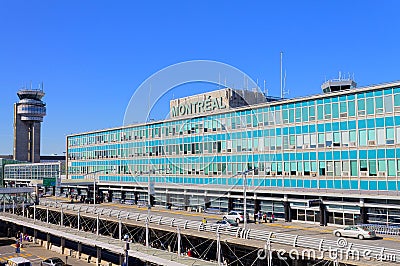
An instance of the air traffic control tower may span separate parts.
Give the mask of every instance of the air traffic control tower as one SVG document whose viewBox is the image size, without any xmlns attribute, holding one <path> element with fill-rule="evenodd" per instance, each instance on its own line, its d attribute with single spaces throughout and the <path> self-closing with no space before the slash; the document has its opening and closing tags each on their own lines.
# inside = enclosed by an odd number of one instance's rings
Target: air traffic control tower
<svg viewBox="0 0 400 266">
<path fill-rule="evenodd" d="M 14 147 L 13 156 L 14 160 L 33 162 L 32 163 L 40 162 L 40 147 L 41 125 L 43 118 L 46 114 L 46 104 L 41 99 L 45 94 L 42 87 L 41 89 L 22 89 L 17 92 L 20 101 L 14 104 Z"/>
</svg>

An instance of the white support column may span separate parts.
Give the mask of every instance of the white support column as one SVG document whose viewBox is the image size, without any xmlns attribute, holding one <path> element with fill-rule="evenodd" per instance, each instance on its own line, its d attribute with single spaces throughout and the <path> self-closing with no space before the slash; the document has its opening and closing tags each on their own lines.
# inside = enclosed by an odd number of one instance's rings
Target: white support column
<svg viewBox="0 0 400 266">
<path fill-rule="evenodd" d="M 149 216 L 147 216 L 145 224 L 146 232 L 145 231 L 146 235 L 146 247 L 149 247 Z"/>
<path fill-rule="evenodd" d="M 64 224 L 63 209 L 61 204 L 60 215 L 60 225 L 63 226 Z"/>
<path fill-rule="evenodd" d="M 177 229 L 177 233 L 178 249 L 178 258 L 181 257 L 181 239 L 180 228 L 178 225 Z"/>
<path fill-rule="evenodd" d="M 12 214 L 15 214 L 15 202 L 13 198 L 12 204 L 13 202 L 12 207 Z"/>
<path fill-rule="evenodd" d="M 3 197 L 3 212 L 7 211 L 6 210 L 6 204 L 4 196 Z"/>
<path fill-rule="evenodd" d="M 46 222 L 49 223 L 49 207 L 47 207 L 46 210 Z"/>
<path fill-rule="evenodd" d="M 96 235 L 99 235 L 99 214 L 97 214 L 96 225 Z"/>
<path fill-rule="evenodd" d="M 33 217 L 35 223 L 36 219 L 36 203 L 34 203 Z"/>
<path fill-rule="evenodd" d="M 78 210 L 77 219 L 77 228 L 79 232 L 80 229 L 80 210 Z"/>
<path fill-rule="evenodd" d="M 23 201 L 22 204 L 22 215 L 24 218 L 25 214 L 25 201 Z"/>
<path fill-rule="evenodd" d="M 118 237 L 119 235 L 119 240 L 122 240 L 122 221 L 120 217 L 119 219 L 119 230 L 118 233 L 119 231 Z"/>
<path fill-rule="evenodd" d="M 221 254 L 222 256 L 221 251 L 220 236 L 220 234 L 217 229 L 217 265 L 219 266 L 223 265 L 221 263 Z"/>
</svg>

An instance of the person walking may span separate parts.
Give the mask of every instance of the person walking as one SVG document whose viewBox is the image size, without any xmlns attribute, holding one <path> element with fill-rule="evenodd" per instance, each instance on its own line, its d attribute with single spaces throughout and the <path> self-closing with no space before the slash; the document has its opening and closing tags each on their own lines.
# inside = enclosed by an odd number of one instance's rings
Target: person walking
<svg viewBox="0 0 400 266">
<path fill-rule="evenodd" d="M 206 224 L 207 222 L 206 218 L 204 217 L 202 220 L 202 224 Z"/>
<path fill-rule="evenodd" d="M 262 217 L 262 213 L 260 209 L 259 211 L 258 214 L 258 222 L 260 225 Z"/>
</svg>

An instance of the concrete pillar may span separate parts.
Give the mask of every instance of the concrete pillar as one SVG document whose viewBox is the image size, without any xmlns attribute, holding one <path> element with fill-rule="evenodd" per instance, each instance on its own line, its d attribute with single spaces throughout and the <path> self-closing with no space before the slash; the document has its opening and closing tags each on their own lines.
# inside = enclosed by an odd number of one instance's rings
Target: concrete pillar
<svg viewBox="0 0 400 266">
<path fill-rule="evenodd" d="M 50 244 L 51 238 L 49 233 L 47 233 L 46 236 L 46 248 L 47 250 L 50 249 Z"/>
<path fill-rule="evenodd" d="M 65 238 L 61 237 L 60 241 L 61 239 L 61 254 L 64 254 L 65 248 Z"/>
<path fill-rule="evenodd" d="M 96 258 L 96 264 L 97 266 L 100 265 L 101 259 L 101 249 L 100 247 L 96 247 L 97 254 L 95 255 L 97 255 Z"/>
<path fill-rule="evenodd" d="M 123 265 L 125 258 L 124 254 L 120 254 L 119 257 L 119 264 L 122 265 Z"/>
<path fill-rule="evenodd" d="M 287 196 L 285 193 L 283 202 L 284 208 L 285 223 L 286 222 L 291 222 L 291 210 L 290 203 L 288 199 L 288 194 Z"/>
<path fill-rule="evenodd" d="M 81 258 L 82 250 L 82 243 L 79 242 L 78 244 L 77 257 L 79 260 Z"/>
<path fill-rule="evenodd" d="M 254 213 L 259 213 L 257 212 L 261 210 L 260 201 L 261 200 L 257 199 L 257 195 L 258 194 L 254 193 L 254 198 L 253 196 L 254 202 Z"/>
<path fill-rule="evenodd" d="M 46 222 L 49 223 L 49 209 L 50 208 L 46 207 Z"/>
<path fill-rule="evenodd" d="M 36 203 L 34 204 L 33 217 L 34 221 L 36 221 Z"/>
<path fill-rule="evenodd" d="M 12 214 L 15 214 L 15 202 L 13 199 L 12 204 Z"/>
<path fill-rule="evenodd" d="M 34 229 L 34 233 L 33 237 L 34 241 L 33 239 L 34 243 L 36 243 L 37 237 L 37 231 L 38 230 Z"/>
<path fill-rule="evenodd" d="M 233 210 L 233 198 L 231 198 L 231 194 L 229 191 L 227 195 L 228 199 L 228 212 L 229 212 Z"/>
<path fill-rule="evenodd" d="M 322 201 L 321 201 L 319 206 L 320 212 L 320 226 L 327 226 L 327 217 L 326 208 Z"/>
<path fill-rule="evenodd" d="M 368 223 L 368 209 L 369 208 L 365 207 L 364 203 L 364 199 L 360 199 L 360 213 L 361 223 L 364 224 Z"/>
</svg>

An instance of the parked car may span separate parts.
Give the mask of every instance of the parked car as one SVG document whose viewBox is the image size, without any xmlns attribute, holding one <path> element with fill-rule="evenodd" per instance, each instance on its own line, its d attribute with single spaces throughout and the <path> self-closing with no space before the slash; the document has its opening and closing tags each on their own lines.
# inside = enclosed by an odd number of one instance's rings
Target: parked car
<svg viewBox="0 0 400 266">
<path fill-rule="evenodd" d="M 223 216 L 223 219 L 226 220 L 233 220 L 237 222 L 237 223 L 244 222 L 244 217 L 243 212 L 237 211 L 230 211 L 229 213 Z M 247 221 L 249 221 L 249 216 L 247 212 Z"/>
<path fill-rule="evenodd" d="M 224 220 L 220 220 L 215 223 L 218 224 L 222 226 L 232 226 L 237 227 L 238 225 L 239 224 L 235 221 L 230 219 L 222 219 Z"/>
<path fill-rule="evenodd" d="M 8 260 L 6 265 L 11 266 L 32 266 L 31 262 L 27 259 L 22 257 L 15 257 L 8 259 Z"/>
<path fill-rule="evenodd" d="M 359 226 L 347 226 L 347 227 L 339 229 L 334 230 L 333 233 L 335 236 L 340 237 L 351 237 L 361 239 L 361 240 L 364 239 L 368 238 L 369 239 L 375 238 L 376 236 L 375 232 Z"/>
<path fill-rule="evenodd" d="M 56 257 L 53 257 L 49 258 L 41 262 L 41 266 L 64 266 L 66 265 L 60 258 Z"/>
</svg>

